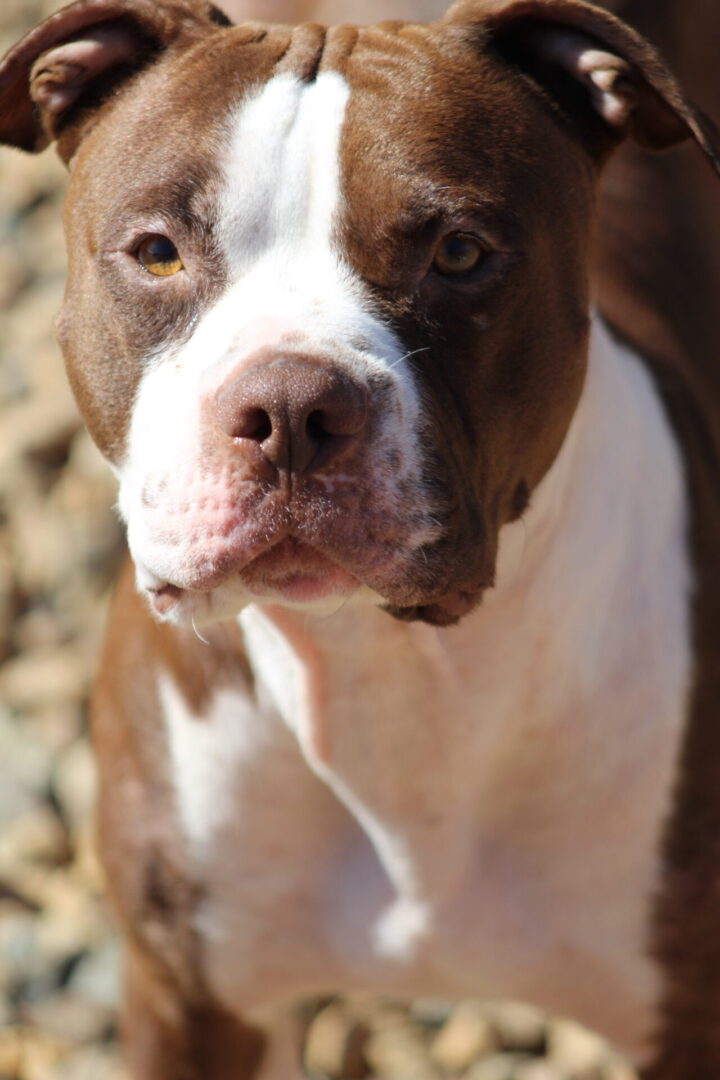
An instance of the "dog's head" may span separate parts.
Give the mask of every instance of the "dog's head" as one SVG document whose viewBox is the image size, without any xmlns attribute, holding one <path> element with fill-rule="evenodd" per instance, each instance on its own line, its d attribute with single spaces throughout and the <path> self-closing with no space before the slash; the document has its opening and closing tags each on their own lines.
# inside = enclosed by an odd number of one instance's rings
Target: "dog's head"
<svg viewBox="0 0 720 1080">
<path fill-rule="evenodd" d="M 70 266 L 59 333 L 71 380 L 88 427 L 120 478 L 120 501 L 140 582 L 157 614 L 176 621 L 228 617 L 251 599 L 304 604 L 362 593 L 399 615 L 444 625 L 465 614 L 493 582 L 499 530 L 522 513 L 563 442 L 583 385 L 588 327 L 588 248 L 597 170 L 628 132 L 656 147 L 693 135 L 713 158 L 710 127 L 686 102 L 651 48 L 617 19 L 581 0 L 461 0 L 440 23 L 350 28 L 232 26 L 215 8 L 192 0 L 78 0 L 33 30 L 0 67 L 0 139 L 32 151 L 53 140 L 72 169 L 66 216 Z"/>
</svg>

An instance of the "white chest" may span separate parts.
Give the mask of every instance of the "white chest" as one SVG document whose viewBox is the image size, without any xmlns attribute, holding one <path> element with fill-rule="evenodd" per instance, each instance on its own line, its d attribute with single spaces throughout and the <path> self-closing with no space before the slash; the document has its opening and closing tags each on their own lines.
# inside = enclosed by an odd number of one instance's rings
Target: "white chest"
<svg viewBox="0 0 720 1080">
<path fill-rule="evenodd" d="M 207 899 L 199 920 L 209 982 L 229 1007 L 244 1010 L 304 993 L 362 990 L 394 995 L 511 996 L 529 999 L 587 1021 L 630 1049 L 638 1048 L 656 985 L 646 955 L 648 905 L 657 882 L 659 833 L 667 811 L 690 674 L 685 508 L 681 467 L 672 437 L 644 373 L 597 330 L 589 382 L 576 422 L 526 521 L 503 535 L 498 585 L 479 610 L 450 631 L 407 626 L 370 607 L 349 608 L 315 622 L 273 609 L 248 608 L 241 618 L 260 695 L 256 703 L 219 695 L 203 722 L 188 714 L 174 686 L 163 682 L 180 813 Z"/>
</svg>

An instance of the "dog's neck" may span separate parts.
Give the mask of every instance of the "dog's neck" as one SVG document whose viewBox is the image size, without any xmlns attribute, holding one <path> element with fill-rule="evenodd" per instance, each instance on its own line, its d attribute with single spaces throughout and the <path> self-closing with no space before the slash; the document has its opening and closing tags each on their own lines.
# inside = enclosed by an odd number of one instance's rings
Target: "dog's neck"
<svg viewBox="0 0 720 1080">
<path fill-rule="evenodd" d="M 623 597 L 607 595 L 613 584 L 632 579 L 638 571 L 666 576 L 665 558 L 685 545 L 687 517 L 681 459 L 655 384 L 642 361 L 613 337 L 601 317 L 593 317 L 586 384 L 561 453 L 534 495 L 529 511 L 522 520 L 506 527 L 501 534 L 496 590 L 487 597 L 486 607 L 502 606 L 520 592 L 530 604 L 534 595 L 552 602 L 558 619 L 577 606 L 582 598 L 597 605 L 595 611 Z"/>
<path fill-rule="evenodd" d="M 287 724 L 293 728 L 308 761 L 363 821 L 379 848 L 402 839 L 416 854 L 407 860 L 388 850 L 384 858 L 390 876 L 409 893 L 451 887 L 467 861 L 461 837 L 473 838 L 472 829 L 460 828 L 451 843 L 434 842 L 454 829 L 446 815 L 482 817 L 495 828 L 536 832 L 539 814 L 553 816 L 554 843 L 577 848 L 578 820 L 567 808 L 577 802 L 578 814 L 616 798 L 618 771 L 634 770 L 632 784 L 645 795 L 635 809 L 654 828 L 659 801 L 666 798 L 689 677 L 688 614 L 690 588 L 685 543 L 687 519 L 679 454 L 653 382 L 641 362 L 612 338 L 601 320 L 594 319 L 586 386 L 564 445 L 523 520 L 503 529 L 496 585 L 476 611 L 451 630 L 396 623 L 380 611 L 351 604 L 332 617 L 316 620 L 273 608 L 249 608 L 242 617 L 253 665 Z M 420 782 L 425 813 L 418 814 L 412 788 Z M 446 776 L 466 795 L 447 797 Z M 618 747 L 617 761 L 609 763 L 608 744 Z"/>
</svg>

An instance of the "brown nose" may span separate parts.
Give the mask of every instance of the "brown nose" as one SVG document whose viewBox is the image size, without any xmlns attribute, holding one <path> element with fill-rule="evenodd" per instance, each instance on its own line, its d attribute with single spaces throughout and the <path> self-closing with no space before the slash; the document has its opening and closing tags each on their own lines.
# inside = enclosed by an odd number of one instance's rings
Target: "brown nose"
<svg viewBox="0 0 720 1080">
<path fill-rule="evenodd" d="M 302 357 L 285 357 L 280 355 L 245 367 L 229 378 L 219 389 L 215 398 L 216 421 L 223 432 L 237 442 L 259 447 L 264 457 L 276 467 L 298 475 L 320 471 L 346 454 L 357 442 L 366 425 L 368 417 L 368 397 L 366 389 L 344 372 L 329 364 Z"/>
</svg>

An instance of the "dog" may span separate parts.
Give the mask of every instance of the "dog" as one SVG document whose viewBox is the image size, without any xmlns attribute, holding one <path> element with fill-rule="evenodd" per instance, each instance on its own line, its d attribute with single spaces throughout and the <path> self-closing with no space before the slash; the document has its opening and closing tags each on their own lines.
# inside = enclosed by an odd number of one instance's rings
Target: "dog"
<svg viewBox="0 0 720 1080">
<path fill-rule="evenodd" d="M 689 103 L 651 45 L 616 17 L 584 0 L 459 0 L 439 22 L 352 27 L 237 25 L 203 0 L 76 0 L 31 31 L 0 66 L 0 139 L 29 152 L 53 144 L 71 171 L 66 213 L 70 273 L 57 329 L 72 386 L 90 433 L 116 473 L 130 553 L 112 608 L 92 706 L 102 854 L 126 946 L 124 1044 L 134 1080 L 285 1080 L 300 1073 L 287 1010 L 302 995 L 364 991 L 397 997 L 512 996 L 577 1016 L 630 1053 L 652 1080 L 716 1080 L 720 1076 L 718 676 L 720 503 L 717 356 L 710 353 L 712 274 L 688 289 L 658 246 L 636 266 L 593 262 L 598 177 L 627 136 L 658 150 L 691 138 L 719 172 L 720 148 L 713 124 Z M 616 328 L 593 310 L 592 274 Z M 702 247 L 701 231 L 684 230 L 684 243 Z"/>
</svg>

